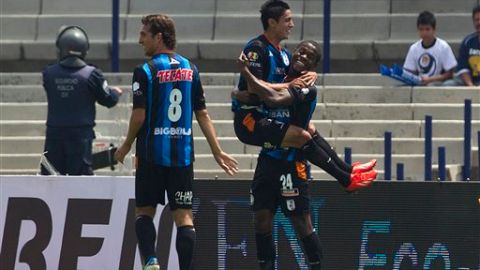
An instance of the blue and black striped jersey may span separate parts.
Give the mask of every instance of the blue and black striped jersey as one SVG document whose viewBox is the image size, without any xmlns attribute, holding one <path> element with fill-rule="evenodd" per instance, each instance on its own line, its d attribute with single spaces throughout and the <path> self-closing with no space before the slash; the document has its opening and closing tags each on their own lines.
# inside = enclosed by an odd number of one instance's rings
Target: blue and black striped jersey
<svg viewBox="0 0 480 270">
<path fill-rule="evenodd" d="M 287 107 L 275 108 L 268 109 L 267 117 L 283 123 L 286 123 L 300 127 L 306 130 L 315 110 L 317 101 L 317 89 L 314 85 L 307 88 L 290 88 L 289 91 L 294 100 L 291 105 Z M 298 160 L 304 160 L 302 152 L 297 149 L 291 148 L 269 149 L 263 148 L 260 154 L 266 154 L 274 158 L 291 161 Z"/>
<path fill-rule="evenodd" d="M 178 54 L 158 54 L 145 64 L 135 69 L 132 85 L 133 95 L 133 108 L 145 108 L 146 114 L 145 122 L 137 136 L 136 153 L 137 157 L 159 165 L 170 167 L 190 166 L 194 159 L 192 127 L 193 111 L 206 109 L 204 94 L 197 68 L 189 60 Z"/>
<path fill-rule="evenodd" d="M 249 69 L 254 76 L 264 81 L 272 83 L 279 83 L 283 82 L 286 73 L 290 64 L 291 57 L 291 53 L 285 48 L 278 49 L 270 43 L 264 35 L 260 35 L 247 43 L 243 51 L 249 60 Z M 247 83 L 243 76 L 240 76 L 238 87 L 238 90 L 243 91 L 247 90 Z M 243 104 L 234 98 L 232 101 L 232 111 L 236 111 L 240 109 Z"/>
</svg>

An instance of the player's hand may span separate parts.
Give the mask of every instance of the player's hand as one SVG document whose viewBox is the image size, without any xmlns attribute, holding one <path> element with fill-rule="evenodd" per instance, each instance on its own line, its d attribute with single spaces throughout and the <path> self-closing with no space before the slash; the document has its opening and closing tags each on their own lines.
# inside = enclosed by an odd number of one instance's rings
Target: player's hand
<svg viewBox="0 0 480 270">
<path fill-rule="evenodd" d="M 112 87 L 110 88 L 120 96 L 123 94 L 123 90 L 121 88 L 117 87 Z"/>
<path fill-rule="evenodd" d="M 122 144 L 117 150 L 114 154 L 114 159 L 119 162 L 123 164 L 125 156 L 128 154 L 131 148 L 131 145 L 126 144 Z"/>
<path fill-rule="evenodd" d="M 314 85 L 318 77 L 318 74 L 314 71 L 309 71 L 307 72 L 303 72 L 301 77 L 300 75 L 299 79 L 301 79 L 306 85 L 306 87 Z"/>
<path fill-rule="evenodd" d="M 228 174 L 232 176 L 238 172 L 238 161 L 234 159 L 234 158 L 222 151 L 217 154 L 213 154 L 216 161 L 223 170 Z"/>
<path fill-rule="evenodd" d="M 421 77 L 421 81 L 422 85 L 427 85 L 432 82 L 431 78 L 427 76 L 425 76 L 425 75 Z"/>
<path fill-rule="evenodd" d="M 305 81 L 300 78 L 297 78 L 293 80 L 289 83 L 289 88 L 295 88 L 299 89 L 303 88 L 307 88 L 308 86 Z"/>
<path fill-rule="evenodd" d="M 237 60 L 238 68 L 239 66 L 240 71 L 245 71 L 243 70 L 248 69 L 249 61 L 248 57 L 245 55 L 243 51 L 242 51 Z"/>
</svg>

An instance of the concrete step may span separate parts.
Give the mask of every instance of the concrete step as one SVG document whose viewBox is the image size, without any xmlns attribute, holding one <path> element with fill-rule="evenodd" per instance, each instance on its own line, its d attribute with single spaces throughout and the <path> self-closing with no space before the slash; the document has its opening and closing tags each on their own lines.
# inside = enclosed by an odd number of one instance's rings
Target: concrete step
<svg viewBox="0 0 480 270">
<path fill-rule="evenodd" d="M 408 87 L 393 87 L 371 86 L 328 86 L 321 89 L 321 95 L 322 97 L 321 102 L 326 103 L 411 103 L 411 94 L 412 88 Z"/>
<path fill-rule="evenodd" d="M 313 120 L 312 122 L 323 136 L 328 137 L 352 137 L 383 138 L 386 131 L 391 131 L 394 138 L 424 138 L 424 121 L 418 120 L 332 120 Z M 4 120 L 0 122 L 0 136 L 41 136 L 45 134 L 45 122 L 41 120 L 20 121 L 16 120 L 11 121 Z M 433 125 L 433 136 L 436 137 L 458 138 L 463 137 L 463 128 L 464 122 L 461 120 L 434 120 Z M 97 120 L 95 129 L 97 136 L 107 136 L 120 137 L 125 135 L 128 128 L 128 122 L 125 120 Z M 233 120 L 213 120 L 217 133 L 218 137 L 236 137 L 233 127 Z M 480 120 L 472 120 L 472 138 L 475 139 L 480 128 Z M 193 125 L 193 133 L 197 136 L 201 136 L 201 131 L 195 119 Z M 215 113 L 212 118 L 215 118 Z"/>
<path fill-rule="evenodd" d="M 37 85 L 41 86 L 43 82 L 41 73 L 27 72 L 16 72 L 12 73 L 0 73 L 0 85 Z M 237 84 L 239 75 L 238 73 L 225 73 L 219 72 L 214 73 L 202 72 L 200 74 L 203 85 L 214 85 L 233 86 Z M 133 73 L 123 72 L 125 73 L 104 73 L 104 76 L 108 83 L 113 86 L 124 85 L 129 85 L 132 83 L 132 79 Z"/>
<path fill-rule="evenodd" d="M 12 170 L 21 171 L 19 170 L 34 171 L 39 167 L 40 154 L 0 154 L 0 170 L 7 171 Z M 409 179 L 420 179 L 423 174 L 424 167 L 423 160 L 423 155 L 392 155 L 392 172 L 396 172 L 395 168 L 397 163 L 400 162 L 404 163 L 405 169 L 405 176 Z M 239 168 L 243 170 L 254 170 L 257 162 L 257 155 L 247 154 L 233 154 L 239 163 Z M 218 166 L 212 156 L 208 154 L 196 154 L 195 169 L 218 169 Z M 377 167 L 380 171 L 383 167 L 383 155 L 376 155 L 354 154 L 352 158 L 355 161 L 365 162 L 373 158 L 378 159 Z M 312 170 L 318 170 L 317 168 Z"/>
<path fill-rule="evenodd" d="M 325 138 L 337 152 L 342 156 L 346 147 L 351 148 L 354 154 L 380 154 L 384 153 L 384 142 L 383 138 Z M 0 153 L 31 154 L 42 153 L 44 145 L 44 136 L 22 137 L 11 137 L 0 137 Z M 463 160 L 463 138 L 433 138 L 433 160 L 438 160 L 437 150 L 440 145 L 446 147 L 447 159 L 447 163 L 461 163 Z M 424 138 L 394 138 L 392 141 L 392 154 L 424 154 Z M 259 147 L 249 146 L 242 143 L 235 137 L 219 137 L 218 139 L 224 151 L 233 154 L 258 154 L 260 150 Z M 99 137 L 94 142 L 93 151 L 95 152 L 102 147 L 111 143 L 118 145 L 124 141 L 117 137 Z M 210 148 L 205 138 L 200 135 L 194 138 L 195 153 L 200 154 L 210 154 Z M 476 147 L 476 140 L 471 144 Z"/>
<path fill-rule="evenodd" d="M 416 120 L 424 120 L 426 115 L 430 115 L 437 120 L 461 120 L 464 116 L 464 104 L 436 104 L 420 103 L 408 104 L 410 103 L 397 104 L 391 103 L 383 104 L 369 103 L 371 104 L 348 103 L 318 103 L 313 116 L 315 120 Z M 9 102 L 7 103 L 0 103 L 0 120 L 42 120 L 46 119 L 47 109 L 47 102 Z M 96 119 L 101 120 L 125 120 L 129 119 L 132 107 L 130 103 L 121 103 L 116 106 L 109 109 L 97 104 L 96 108 L 97 112 Z M 230 101 L 226 100 L 220 103 L 214 102 L 207 102 L 207 108 L 213 119 L 220 120 L 228 120 L 233 118 L 230 108 Z M 472 120 L 480 120 L 480 103 L 472 104 Z M 215 100 L 219 100 L 224 99 L 223 95 L 210 95 Z"/>
<path fill-rule="evenodd" d="M 33 136 L 27 137 L 11 136 L 9 137 L 0 137 L 0 153 L 11 153 L 22 154 L 39 153 L 43 152 L 45 138 L 42 136 Z M 219 137 L 218 139 L 224 151 L 228 153 L 237 154 L 246 154 L 246 145 L 238 141 L 237 137 Z M 100 148 L 105 145 L 112 143 L 116 145 L 123 143 L 123 139 L 118 137 L 97 137 L 93 143 L 93 151 L 96 152 L 95 148 Z M 205 137 L 194 137 L 194 142 L 195 152 L 199 154 L 209 154 L 211 151 Z M 258 150 L 252 153 L 258 153 Z"/>
<path fill-rule="evenodd" d="M 463 104 L 465 99 L 471 99 L 473 104 L 480 102 L 480 87 L 417 87 L 412 89 L 412 103 L 459 103 Z"/>
<path fill-rule="evenodd" d="M 318 100 L 321 103 L 436 103 L 463 104 L 465 99 L 471 99 L 474 104 L 480 103 L 480 89 L 476 87 L 404 87 L 372 86 L 325 86 L 319 87 Z M 0 100 L 3 102 L 46 102 L 46 95 L 42 85 L 2 85 L 2 90 L 0 93 Z M 234 89 L 234 85 L 205 85 L 204 90 L 208 102 L 230 102 L 230 93 Z M 132 99 L 131 86 L 129 84 L 120 86 L 124 91 L 124 95 L 121 96 L 121 102 L 130 104 Z"/>
</svg>

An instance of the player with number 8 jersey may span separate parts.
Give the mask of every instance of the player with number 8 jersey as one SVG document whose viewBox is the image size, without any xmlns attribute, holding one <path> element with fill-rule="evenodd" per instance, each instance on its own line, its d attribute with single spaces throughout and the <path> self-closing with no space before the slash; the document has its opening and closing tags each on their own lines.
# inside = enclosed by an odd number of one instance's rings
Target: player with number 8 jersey
<svg viewBox="0 0 480 270">
<path fill-rule="evenodd" d="M 189 270 L 192 266 L 193 249 L 196 235 L 193 223 L 192 203 L 194 198 L 193 185 L 193 162 L 194 158 L 192 126 L 193 114 L 195 114 L 198 123 L 210 146 L 214 158 L 226 173 L 233 175 L 238 171 L 236 160 L 222 151 L 216 136 L 214 127 L 207 111 L 204 94 L 197 68 L 189 60 L 175 52 L 176 36 L 174 22 L 170 17 L 160 14 L 143 16 L 139 41 L 150 60 L 135 69 L 132 82 L 133 98 L 133 109 L 125 142 L 120 146 L 115 154 L 115 159 L 122 163 L 136 138 L 136 156 L 138 160 L 135 176 L 135 189 L 136 213 L 135 229 L 144 270 L 159 270 L 162 264 L 166 267 L 167 262 L 159 262 L 155 251 L 156 231 L 153 222 L 157 204 L 165 205 L 165 193 L 167 193 L 169 207 L 172 212 L 172 216 L 177 228 L 176 244 L 180 270 Z"/>
<path fill-rule="evenodd" d="M 150 61 L 135 69 L 133 79 L 133 108 L 146 108 L 146 119 L 145 124 L 140 131 L 137 141 L 136 155 L 140 158 L 159 165 L 176 167 L 190 165 L 193 161 L 192 115 L 194 111 L 206 109 L 204 94 L 197 69 L 189 60 L 178 54 L 171 55 L 165 54 L 158 54 L 153 56 Z"/>
</svg>

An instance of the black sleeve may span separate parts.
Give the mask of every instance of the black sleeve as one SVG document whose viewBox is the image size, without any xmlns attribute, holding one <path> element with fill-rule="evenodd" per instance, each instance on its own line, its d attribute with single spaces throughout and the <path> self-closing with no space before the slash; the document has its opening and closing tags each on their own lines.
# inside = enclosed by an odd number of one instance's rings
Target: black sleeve
<svg viewBox="0 0 480 270">
<path fill-rule="evenodd" d="M 115 106 L 119 99 L 119 95 L 108 86 L 108 82 L 105 79 L 100 69 L 93 70 L 88 79 L 88 84 L 89 88 L 93 93 L 97 102 L 100 104 L 109 108 Z"/>
<path fill-rule="evenodd" d="M 310 102 L 316 99 L 317 95 L 317 90 L 316 86 L 311 86 L 307 88 L 290 88 L 288 89 L 290 93 L 293 98 L 292 104 L 296 104 Z"/>
<path fill-rule="evenodd" d="M 256 78 L 267 81 L 265 77 L 268 75 L 268 56 L 265 48 L 264 48 L 258 44 L 254 44 L 254 45 L 247 47 L 243 51 L 249 60 L 249 70 Z M 247 90 L 247 84 L 245 79 L 242 75 L 240 78 L 238 88 L 240 90 Z"/>
<path fill-rule="evenodd" d="M 146 106 L 146 99 L 148 84 L 148 79 L 146 74 L 142 67 L 137 67 L 134 71 L 132 80 L 133 104 L 133 109 L 140 108 L 145 108 Z"/>
<path fill-rule="evenodd" d="M 193 99 L 193 110 L 196 111 L 202 110 L 206 109 L 206 102 L 203 88 L 201 83 L 200 76 L 198 70 L 194 64 L 193 66 L 193 79 L 192 83 Z"/>
</svg>

